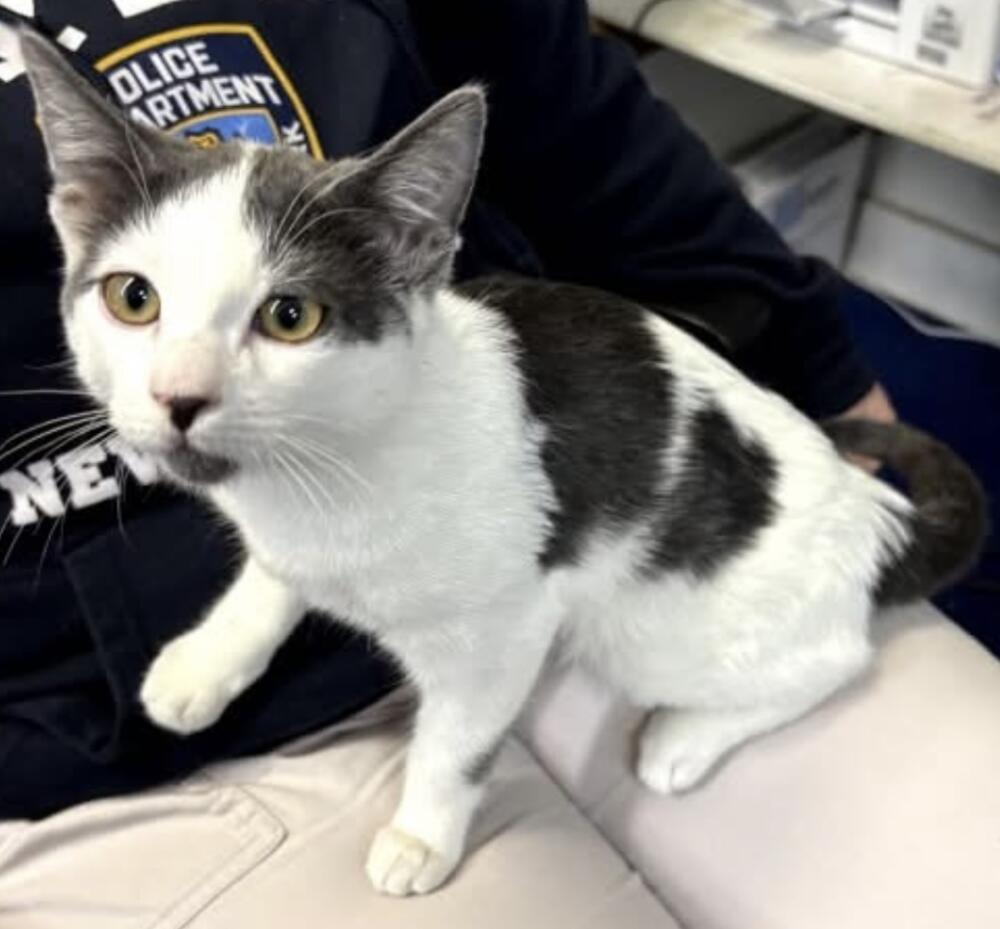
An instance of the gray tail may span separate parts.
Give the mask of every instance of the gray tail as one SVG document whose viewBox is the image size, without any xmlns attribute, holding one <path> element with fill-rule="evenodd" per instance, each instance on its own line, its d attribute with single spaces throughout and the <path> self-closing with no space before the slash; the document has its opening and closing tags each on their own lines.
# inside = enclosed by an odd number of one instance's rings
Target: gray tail
<svg viewBox="0 0 1000 929">
<path fill-rule="evenodd" d="M 823 429 L 839 450 L 882 460 L 905 479 L 915 509 L 911 516 L 911 538 L 905 549 L 883 568 L 875 594 L 876 604 L 886 606 L 908 602 L 926 597 L 956 581 L 976 563 L 988 530 L 987 503 L 982 487 L 970 468 L 946 446 L 922 432 L 901 424 L 884 424 L 859 420 L 835 420 L 823 424 Z"/>
</svg>

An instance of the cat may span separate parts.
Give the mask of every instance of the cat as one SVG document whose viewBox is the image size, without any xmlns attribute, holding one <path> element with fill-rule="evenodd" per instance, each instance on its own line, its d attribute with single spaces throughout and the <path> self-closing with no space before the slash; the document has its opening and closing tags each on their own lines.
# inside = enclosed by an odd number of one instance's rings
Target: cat
<svg viewBox="0 0 1000 929">
<path fill-rule="evenodd" d="M 203 730 L 258 678 L 308 608 L 324 611 L 377 638 L 399 660 L 420 697 L 399 808 L 371 845 L 366 871 L 377 890 L 396 895 L 429 893 L 456 869 L 494 756 L 553 650 L 590 668 L 649 713 L 639 741 L 637 776 L 656 792 L 692 789 L 727 754 L 749 739 L 797 719 L 860 675 L 870 662 L 869 621 L 878 608 L 919 598 L 959 576 L 973 561 L 985 531 L 982 492 L 969 470 L 945 447 L 908 427 L 844 421 L 821 428 L 680 330 L 639 305 L 592 289 L 501 276 L 454 287 L 451 269 L 480 157 L 486 114 L 484 92 L 473 86 L 454 91 L 371 155 L 323 164 L 291 150 L 232 143 L 205 150 L 123 119 L 42 39 L 26 33 L 21 40 L 54 180 L 49 208 L 66 257 L 61 312 L 78 375 L 124 439 L 155 458 L 174 481 L 207 499 L 239 530 L 247 555 L 238 577 L 200 623 L 162 649 L 143 682 L 140 700 L 155 723 L 181 734 Z M 837 448 L 887 459 L 909 477 L 911 499 L 842 459 Z"/>
</svg>

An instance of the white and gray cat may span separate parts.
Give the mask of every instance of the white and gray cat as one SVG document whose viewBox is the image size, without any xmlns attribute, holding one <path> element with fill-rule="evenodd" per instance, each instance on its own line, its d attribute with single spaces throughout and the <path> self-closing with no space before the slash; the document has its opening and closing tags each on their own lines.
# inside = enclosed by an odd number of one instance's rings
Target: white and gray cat
<svg viewBox="0 0 1000 929">
<path fill-rule="evenodd" d="M 654 791 L 692 788 L 730 749 L 801 716 L 857 676 L 870 663 L 869 622 L 876 608 L 920 597 L 960 573 L 975 555 L 984 531 L 983 501 L 975 478 L 947 449 L 909 428 L 844 423 L 821 430 L 778 396 L 755 385 L 688 336 L 640 306 L 588 289 L 503 278 L 454 288 L 449 280 L 459 227 L 476 175 L 485 118 L 484 95 L 476 88 L 457 90 L 369 157 L 322 164 L 289 150 L 234 143 L 205 151 L 124 120 L 42 40 L 26 33 L 22 44 L 54 175 L 51 211 L 65 252 L 64 321 L 79 376 L 123 437 L 159 461 L 167 473 L 211 501 L 240 532 L 248 557 L 236 581 L 198 626 L 166 646 L 149 671 L 140 696 L 153 721 L 180 733 L 202 730 L 265 671 L 273 654 L 310 607 L 335 615 L 372 635 L 397 657 L 421 695 L 401 803 L 370 849 L 367 871 L 379 891 L 422 894 L 440 885 L 457 866 L 492 758 L 555 644 L 651 712 L 641 738 L 637 775 Z M 909 476 L 913 501 L 841 459 L 834 445 L 887 459 Z"/>
</svg>

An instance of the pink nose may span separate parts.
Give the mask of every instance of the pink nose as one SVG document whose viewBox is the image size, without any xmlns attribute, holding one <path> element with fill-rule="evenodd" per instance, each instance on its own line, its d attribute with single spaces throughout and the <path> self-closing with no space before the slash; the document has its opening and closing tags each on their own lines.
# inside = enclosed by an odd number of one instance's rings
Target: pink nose
<svg viewBox="0 0 1000 929">
<path fill-rule="evenodd" d="M 179 432 L 184 433 L 189 430 L 198 416 L 205 410 L 212 406 L 215 401 L 207 397 L 191 396 L 165 396 L 158 394 L 154 394 L 154 398 L 163 406 L 167 408 L 171 422 Z"/>
</svg>

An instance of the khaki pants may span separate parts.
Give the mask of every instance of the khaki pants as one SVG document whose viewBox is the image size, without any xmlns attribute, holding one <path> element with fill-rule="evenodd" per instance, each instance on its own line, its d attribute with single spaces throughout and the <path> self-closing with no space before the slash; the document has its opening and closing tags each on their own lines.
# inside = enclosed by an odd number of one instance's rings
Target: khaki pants
<svg viewBox="0 0 1000 929">
<path fill-rule="evenodd" d="M 362 872 L 368 842 L 396 803 L 406 739 L 400 697 L 391 698 L 339 726 L 262 757 L 215 766 L 184 785 L 76 807 L 42 822 L 0 824 L 0 929 L 328 929 L 401 927 L 447 929 L 676 928 L 676 924 L 615 849 L 620 849 L 688 929 L 999 929 L 1000 917 L 1000 663 L 926 605 L 878 620 L 879 660 L 868 678 L 800 722 L 742 749 L 700 790 L 680 798 L 662 798 L 643 789 L 631 774 L 629 732 L 637 714 L 577 671 L 549 676 L 519 727 L 524 740 L 510 739 L 474 827 L 469 858 L 449 885 L 429 898 L 398 900 L 376 897 Z"/>
<path fill-rule="evenodd" d="M 502 755 L 484 807 L 474 829 L 469 858 L 450 884 L 433 896 L 401 900 L 377 896 L 362 870 L 369 841 L 392 812 L 398 794 L 407 736 L 399 699 L 389 698 L 353 720 L 264 756 L 218 765 L 180 785 L 82 805 L 36 823 L 0 823 L 0 929 L 312 929 L 462 927 L 509 929 L 525 927 L 611 927 L 676 929 L 676 925 L 634 872 L 552 782 L 521 743 L 513 738 Z"/>
</svg>

